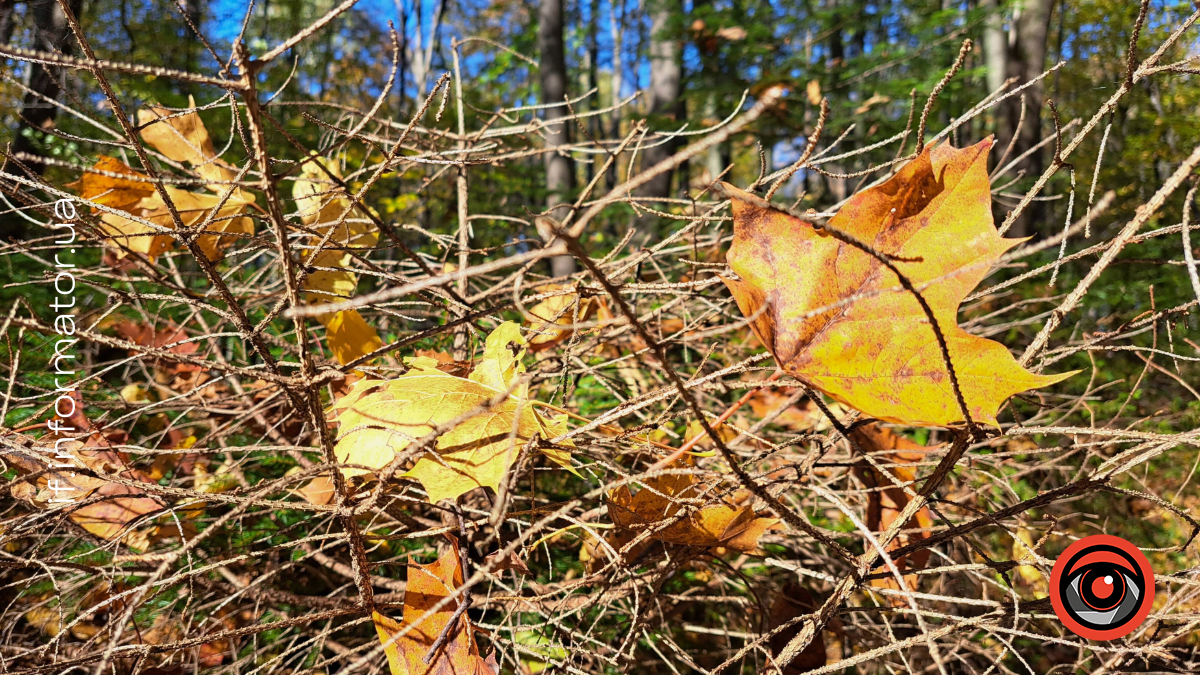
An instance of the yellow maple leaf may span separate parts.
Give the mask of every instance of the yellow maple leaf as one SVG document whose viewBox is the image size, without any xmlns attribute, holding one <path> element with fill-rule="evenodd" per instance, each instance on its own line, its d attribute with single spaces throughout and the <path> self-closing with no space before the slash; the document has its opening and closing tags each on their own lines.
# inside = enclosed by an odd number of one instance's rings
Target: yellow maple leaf
<svg viewBox="0 0 1200 675">
<path fill-rule="evenodd" d="M 182 113 L 157 106 L 138 111 L 138 124 L 142 127 L 141 136 L 149 144 L 169 159 L 192 165 L 200 176 L 215 183 L 234 181 L 237 173 L 231 166 L 219 159 L 209 134 L 198 113 L 194 110 L 196 106 L 194 98 L 189 95 L 189 111 Z M 211 187 L 217 192 L 222 191 L 222 186 L 218 185 Z"/>
<path fill-rule="evenodd" d="M 367 252 L 378 243 L 379 232 L 372 222 L 340 191 L 329 175 L 341 178 L 337 167 L 315 159 L 303 165 L 301 175 L 293 185 L 293 197 L 298 207 L 301 220 L 313 230 L 306 240 L 309 248 L 302 250 L 302 256 L 310 259 L 314 269 L 304 279 L 307 301 L 312 304 L 327 303 L 353 297 L 359 277 L 350 269 L 354 259 L 347 247 Z M 348 310 L 335 314 L 321 314 L 316 317 L 326 328 L 327 344 L 340 364 L 346 364 L 382 346 L 382 342 L 374 328 L 367 323 L 357 310 Z M 313 255 L 313 249 L 326 239 L 325 248 Z"/>
<path fill-rule="evenodd" d="M 368 324 L 356 310 L 344 310 L 336 313 L 325 322 L 327 343 L 339 363 L 347 364 L 384 346 L 373 327 Z"/>
<path fill-rule="evenodd" d="M 339 426 L 335 453 L 339 461 L 348 465 L 341 470 L 349 476 L 366 474 L 387 466 L 414 441 L 445 425 L 450 427 L 438 436 L 435 449 L 423 453 L 405 475 L 421 482 L 431 503 L 454 498 L 480 486 L 497 489 L 526 443 L 536 435 L 548 440 L 567 432 L 565 417 L 545 417 L 535 409 L 518 377 L 525 370 L 519 361 L 526 347 L 517 324 L 508 321 L 495 329 L 486 341 L 485 356 L 466 379 L 438 370 L 439 362 L 427 357 L 409 358 L 410 372 L 391 380 L 361 379 L 331 408 Z M 557 448 L 541 450 L 550 459 L 571 471 L 569 451 Z"/>
<path fill-rule="evenodd" d="M 855 195 L 828 224 L 828 230 L 819 229 L 736 188 L 726 188 L 732 196 L 735 231 L 727 261 L 740 279 L 723 279 L 759 340 L 771 350 L 781 368 L 843 403 L 882 420 L 908 425 L 949 426 L 965 422 L 937 339 L 919 302 L 877 258 L 828 232 L 844 232 L 894 260 L 894 264 L 924 296 L 943 334 L 965 403 L 974 421 L 994 425 L 1000 405 L 1013 394 L 1055 383 L 1072 374 L 1040 375 L 1024 370 L 1001 343 L 969 334 L 957 325 L 958 305 L 988 272 L 998 257 L 1021 240 L 1001 238 L 993 224 L 986 162 L 990 139 L 961 150 L 942 144 L 926 150 L 886 182 Z"/>
<path fill-rule="evenodd" d="M 551 348 L 561 343 L 570 337 L 574 331 L 573 325 L 576 321 L 576 312 L 575 305 L 578 300 L 578 321 L 587 320 L 596 310 L 596 300 L 592 298 L 579 298 L 577 293 L 568 285 L 547 284 L 536 288 L 538 293 L 564 292 L 563 294 L 552 296 L 541 301 L 529 309 L 528 325 L 531 335 L 529 341 L 530 349 L 535 352 Z"/>
</svg>

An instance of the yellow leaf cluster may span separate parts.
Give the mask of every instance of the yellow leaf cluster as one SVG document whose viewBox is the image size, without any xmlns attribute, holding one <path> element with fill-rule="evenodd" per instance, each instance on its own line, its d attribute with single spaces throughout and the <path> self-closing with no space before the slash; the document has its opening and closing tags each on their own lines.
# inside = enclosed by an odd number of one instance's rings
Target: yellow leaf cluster
<svg viewBox="0 0 1200 675">
<path fill-rule="evenodd" d="M 410 372 L 393 380 L 362 379 L 354 383 L 350 391 L 332 406 L 339 426 L 335 453 L 347 476 L 362 475 L 386 467 L 413 442 L 437 430 L 441 432 L 434 448 L 421 454 L 406 475 L 421 482 L 431 503 L 454 498 L 480 486 L 497 489 L 527 442 L 536 436 L 548 440 L 567 432 L 565 417 L 545 417 L 535 409 L 524 384 L 520 382 L 526 345 L 517 323 L 505 322 L 487 337 L 484 356 L 466 379 L 438 370 L 438 362 L 428 357 L 409 358 Z M 570 453 L 559 449 L 541 449 L 553 461 L 570 470 Z"/>
<path fill-rule="evenodd" d="M 379 232 L 372 222 L 341 191 L 331 176 L 341 179 L 338 167 L 314 158 L 303 165 L 301 175 L 293 185 L 293 194 L 302 222 L 309 228 L 303 255 L 315 269 L 309 273 L 304 282 L 308 302 L 315 304 L 334 302 L 353 296 L 357 286 L 358 277 L 351 269 L 353 262 L 352 249 L 362 255 L 378 244 Z M 326 341 L 336 360 L 342 364 L 349 363 L 381 347 L 383 343 L 374 328 L 367 324 L 357 310 L 345 310 L 334 313 L 318 315 L 318 319 L 326 328 Z"/>
<path fill-rule="evenodd" d="M 197 245 L 210 261 L 220 260 L 224 250 L 234 243 L 238 235 L 253 235 L 254 220 L 243 215 L 255 201 L 251 193 L 228 184 L 236 178 L 237 172 L 217 157 L 207 130 L 196 111 L 180 114 L 156 107 L 139 111 L 138 120 L 143 127 L 142 138 L 152 147 L 170 160 L 190 165 L 208 183 L 209 192 L 193 192 L 165 185 L 166 193 L 185 228 L 203 228 L 206 233 L 197 239 Z M 111 157 L 102 158 L 73 185 L 82 198 L 106 208 L 100 208 L 102 227 L 110 240 L 126 250 L 144 255 L 152 260 L 173 247 L 175 220 L 161 194 L 146 175 L 137 172 L 119 160 Z"/>
</svg>

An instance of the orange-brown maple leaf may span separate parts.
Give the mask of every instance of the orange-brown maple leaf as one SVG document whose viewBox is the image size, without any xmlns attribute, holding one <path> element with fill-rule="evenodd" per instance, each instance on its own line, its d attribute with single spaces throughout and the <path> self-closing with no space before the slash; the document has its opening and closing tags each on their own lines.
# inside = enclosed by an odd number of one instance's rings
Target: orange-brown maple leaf
<svg viewBox="0 0 1200 675">
<path fill-rule="evenodd" d="M 432 564 L 426 565 L 409 562 L 402 623 L 376 612 L 372 613 L 380 641 L 384 645 L 392 675 L 497 675 L 500 671 L 493 657 L 481 658 L 473 629 L 465 613 L 455 618 L 461 599 L 457 598 L 441 604 L 463 584 L 462 566 L 457 543 L 452 536 L 448 551 Z M 448 637 L 427 665 L 424 659 L 452 618 L 455 624 L 450 627 Z"/>
<path fill-rule="evenodd" d="M 957 326 L 958 306 L 1004 252 L 1021 241 L 999 236 L 992 219 L 986 160 L 992 142 L 988 140 L 960 150 L 944 144 L 928 148 L 886 182 L 857 194 L 822 229 L 774 208 L 761 199 L 731 187 L 735 233 L 727 260 L 739 279 L 724 279 L 743 314 L 751 319 L 751 327 L 784 370 L 843 403 L 882 420 L 908 425 L 949 426 L 965 422 L 943 354 L 928 316 L 916 298 L 881 260 L 844 239 L 853 238 L 887 257 L 923 296 L 945 338 L 947 350 L 972 421 L 994 425 L 999 408 L 1012 394 L 1056 383 L 1071 374 L 1039 375 L 1024 370 L 1002 344 L 972 335 Z"/>
<path fill-rule="evenodd" d="M 851 436 L 858 449 L 871 454 L 875 465 L 863 460 L 854 470 L 869 490 L 865 525 L 877 535 L 892 526 L 907 506 L 911 498 L 909 491 L 915 492 L 916 469 L 913 465 L 925 459 L 934 448 L 923 446 L 876 424 L 869 424 L 853 429 Z M 902 526 L 901 533 L 884 547 L 889 552 L 901 547 L 917 543 L 929 537 L 934 524 L 933 515 L 928 507 L 922 507 Z M 899 572 L 925 567 L 931 554 L 928 549 L 920 549 L 906 556 L 892 558 Z M 901 590 L 895 576 L 887 576 L 870 580 L 873 587 Z M 915 574 L 903 574 L 907 588 L 915 589 L 918 580 Z M 907 606 L 902 596 L 889 596 L 889 601 L 895 606 Z M 888 573 L 888 567 L 879 566 L 874 573 Z M 892 477 L 883 474 L 888 471 Z"/>
<path fill-rule="evenodd" d="M 779 519 L 758 517 L 749 505 L 736 506 L 720 499 L 696 509 L 692 504 L 696 499 L 711 500 L 716 491 L 711 483 L 700 480 L 693 473 L 670 473 L 647 478 L 642 489 L 634 495 L 624 484 L 613 491 L 608 496 L 608 513 L 619 530 L 635 535 L 646 529 L 652 530 L 651 538 L 665 543 L 714 548 L 720 547 L 745 552 L 756 551 L 761 536 L 778 525 Z M 666 469 L 685 469 L 690 464 L 682 461 L 670 465 Z M 631 538 L 623 537 L 613 541 L 623 543 Z"/>
</svg>

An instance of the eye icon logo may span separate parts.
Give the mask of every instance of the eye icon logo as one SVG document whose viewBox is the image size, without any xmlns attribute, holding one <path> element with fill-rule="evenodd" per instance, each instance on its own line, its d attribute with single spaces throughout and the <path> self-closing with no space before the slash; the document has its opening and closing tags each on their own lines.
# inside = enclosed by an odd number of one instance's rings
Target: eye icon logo
<svg viewBox="0 0 1200 675">
<path fill-rule="evenodd" d="M 1126 540 L 1111 535 L 1093 535 L 1075 542 L 1059 557 L 1053 568 L 1050 584 L 1051 601 L 1055 613 L 1067 628 L 1079 636 L 1094 640 L 1112 640 L 1127 635 L 1142 623 L 1152 608 L 1154 595 L 1154 576 L 1148 561 L 1139 549 Z"/>
</svg>

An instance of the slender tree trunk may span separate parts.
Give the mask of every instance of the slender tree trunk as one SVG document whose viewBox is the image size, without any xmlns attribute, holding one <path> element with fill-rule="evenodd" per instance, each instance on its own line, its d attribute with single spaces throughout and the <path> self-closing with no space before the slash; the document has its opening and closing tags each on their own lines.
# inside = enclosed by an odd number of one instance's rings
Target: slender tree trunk
<svg viewBox="0 0 1200 675">
<path fill-rule="evenodd" d="M 723 87 L 720 62 L 718 56 L 720 42 L 712 37 L 713 27 L 708 27 L 695 36 L 695 45 L 700 57 L 703 78 L 702 85 L 707 91 L 703 104 L 701 125 L 706 126 L 715 125 L 720 119 L 720 93 Z M 703 180 L 708 184 L 714 182 L 729 164 L 729 145 L 727 141 L 708 148 L 705 155 Z M 710 8 L 713 0 L 693 0 L 693 12 Z"/>
<path fill-rule="evenodd" d="M 568 111 L 563 103 L 566 95 L 567 76 L 565 60 L 563 17 L 563 0 L 540 0 L 538 37 L 540 56 L 540 75 L 543 104 L 558 104 L 545 110 L 546 140 L 548 147 L 567 146 L 569 142 L 571 122 L 567 121 Z M 547 207 L 553 217 L 562 218 L 566 209 L 556 207 L 564 204 L 574 186 L 574 169 L 572 160 L 566 152 L 546 152 L 544 157 L 548 195 Z M 556 256 L 551 261 L 553 276 L 561 276 L 575 272 L 575 260 L 570 256 Z M 542 226 L 540 233 L 545 239 L 553 238 L 550 229 Z"/>
<path fill-rule="evenodd" d="M 706 181 L 713 182 L 720 176 L 728 164 L 728 143 L 724 142 L 709 148 L 706 152 L 705 159 Z M 719 116 L 717 92 L 709 92 L 705 101 L 704 120 L 705 125 L 715 122 Z"/>
<path fill-rule="evenodd" d="M 26 85 L 31 91 L 25 95 L 22 105 L 19 125 L 12 146 L 13 153 L 39 154 L 39 144 L 30 136 L 54 126 L 58 108 L 45 99 L 57 100 L 65 82 L 65 69 L 38 64 L 30 64 Z M 75 41 L 70 31 L 64 12 L 56 0 L 31 0 L 28 4 L 28 15 L 33 21 L 35 49 L 70 55 L 74 53 Z M 68 0 L 68 5 L 77 17 L 80 13 L 82 0 Z M 39 162 L 28 162 L 30 169 L 41 175 L 45 167 Z"/>
<path fill-rule="evenodd" d="M 1007 43 L 1003 28 L 1003 17 L 999 8 L 999 0 L 981 0 L 981 5 L 988 13 L 984 23 L 983 42 L 986 72 L 986 81 L 989 91 L 994 91 L 1002 86 L 1007 76 Z"/>
<path fill-rule="evenodd" d="M 189 72 L 195 72 L 199 66 L 200 58 L 203 48 L 198 31 L 201 30 L 204 14 L 203 0 L 180 0 L 179 4 L 186 17 L 185 25 L 181 28 L 184 32 L 182 61 L 182 69 Z M 194 83 L 183 82 L 180 87 L 182 93 L 192 95 L 196 94 L 198 90 Z"/>
<path fill-rule="evenodd" d="M 596 91 L 585 102 L 581 102 L 586 110 L 590 110 L 601 108 L 598 87 L 599 32 L 598 28 L 600 4 L 598 0 L 590 0 L 589 5 L 586 52 L 587 62 L 585 71 L 587 91 Z M 594 115 L 586 119 L 586 124 L 589 135 L 595 140 L 599 140 L 602 135 L 598 116 Z M 594 178 L 597 167 L 597 162 L 602 162 L 602 156 L 592 155 L 592 161 L 587 163 L 587 177 L 589 182 Z"/>
<path fill-rule="evenodd" d="M 615 8 L 616 0 L 609 0 L 609 24 L 612 43 L 611 112 L 611 123 L 610 138 L 615 140 L 621 138 L 621 122 L 622 112 L 619 106 L 621 100 L 623 83 L 623 67 L 622 49 L 624 26 L 624 4 L 621 5 L 622 11 L 619 17 Z M 618 163 L 614 161 L 607 171 L 606 182 L 609 189 L 614 188 L 618 181 Z"/>
<path fill-rule="evenodd" d="M 842 13 L 837 11 L 838 6 L 844 5 L 845 0 L 829 0 L 827 6 L 835 12 L 832 18 L 833 24 L 829 39 L 829 58 L 828 63 L 830 87 L 834 88 L 845 65 L 846 54 L 842 30 Z M 839 202 L 847 197 L 847 187 L 845 178 L 826 177 L 828 189 L 833 198 Z M 830 163 L 827 168 L 831 173 L 846 173 L 840 163 Z"/>
<path fill-rule="evenodd" d="M 682 15 L 682 3 L 678 0 L 658 0 L 652 8 L 649 50 L 650 63 L 649 112 L 651 117 L 664 122 L 672 129 L 676 128 L 686 115 L 681 93 L 682 79 L 682 51 L 680 41 L 672 29 L 672 22 Z M 666 198 L 670 193 L 673 172 L 665 172 L 653 178 L 638 191 L 640 196 Z M 671 156 L 679 145 L 677 139 L 643 150 L 642 168 L 648 168 Z"/>
<path fill-rule="evenodd" d="M 15 28 L 15 18 L 16 2 L 11 0 L 0 0 L 0 43 L 9 44 Z"/>
<path fill-rule="evenodd" d="M 1018 83 L 1028 82 L 1043 73 L 1048 49 L 1048 36 L 1053 0 L 1023 0 L 1015 6 L 1009 38 L 1008 76 L 1019 78 Z M 1020 99 L 1008 99 L 1005 116 L 1008 126 L 1001 140 L 1006 143 L 1016 135 L 1016 141 L 1011 158 L 1015 158 L 1037 145 L 1042 135 L 1041 112 L 1044 102 L 1044 83 L 1040 81 L 1024 91 L 1028 107 L 1024 122 L 1019 129 L 1014 128 L 1019 119 Z M 1011 228 L 1011 236 L 1020 237 L 1036 234 L 1031 228 L 1032 223 L 1042 222 L 1044 209 L 1040 202 L 1035 202 Z M 1015 167 L 1031 177 L 1039 175 L 1045 167 L 1043 152 L 1033 153 Z"/>
<path fill-rule="evenodd" d="M 1003 16 L 999 6 L 999 0 L 981 0 L 981 7 L 988 12 L 984 21 L 983 36 L 983 45 L 986 85 L 989 92 L 994 92 L 1002 86 L 1007 76 L 1007 64 L 1008 52 L 1007 41 L 1003 28 Z M 1008 106 L 1000 105 L 990 108 L 985 118 L 986 133 L 990 132 L 997 137 L 1005 137 L 1011 124 L 1006 118 Z M 998 154 L 993 157 L 993 161 L 1000 159 Z"/>
</svg>

